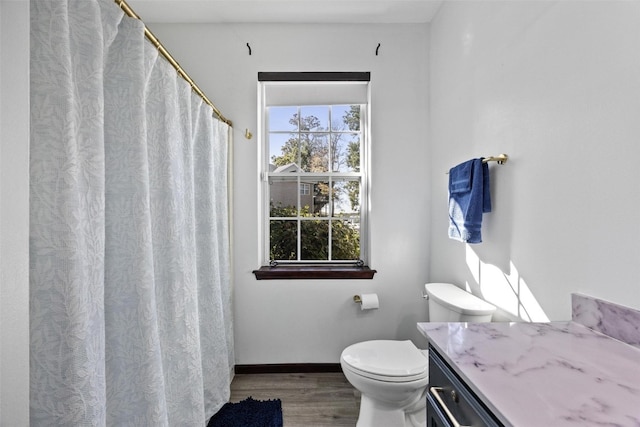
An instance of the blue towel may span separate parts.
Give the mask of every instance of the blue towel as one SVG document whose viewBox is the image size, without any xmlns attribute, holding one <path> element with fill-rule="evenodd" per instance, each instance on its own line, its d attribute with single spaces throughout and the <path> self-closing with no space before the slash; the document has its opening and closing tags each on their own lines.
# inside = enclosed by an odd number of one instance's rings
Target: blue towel
<svg viewBox="0 0 640 427">
<path fill-rule="evenodd" d="M 452 168 L 449 173 L 449 216 L 450 220 L 448 233 L 450 238 L 467 243 L 482 243 L 481 230 L 483 212 L 491 212 L 491 205 L 489 183 L 489 172 L 488 165 L 478 158 L 460 164 Z"/>
</svg>

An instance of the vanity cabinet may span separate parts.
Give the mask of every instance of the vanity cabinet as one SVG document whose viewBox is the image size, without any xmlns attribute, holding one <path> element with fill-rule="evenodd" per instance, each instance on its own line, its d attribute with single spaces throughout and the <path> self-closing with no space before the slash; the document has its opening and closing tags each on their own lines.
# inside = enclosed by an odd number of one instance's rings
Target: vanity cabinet
<svg viewBox="0 0 640 427">
<path fill-rule="evenodd" d="M 572 321 L 552 322 L 489 322 L 485 323 L 427 322 L 419 323 L 418 328 L 429 341 L 429 353 L 428 426 L 489 426 L 502 425 L 508 427 L 563 427 L 640 426 L 640 346 L 630 345 Z"/>
<path fill-rule="evenodd" d="M 427 427 L 460 427 L 464 426 L 483 427 L 492 427 L 503 426 L 491 413 L 487 407 L 481 402 L 473 392 L 451 368 L 430 344 L 429 349 L 429 383 L 427 393 Z"/>
</svg>

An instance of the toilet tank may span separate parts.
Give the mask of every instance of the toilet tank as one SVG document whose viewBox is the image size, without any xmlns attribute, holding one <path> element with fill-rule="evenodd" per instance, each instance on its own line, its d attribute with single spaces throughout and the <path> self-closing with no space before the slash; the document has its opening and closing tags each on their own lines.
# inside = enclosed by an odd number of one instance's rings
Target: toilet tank
<svg viewBox="0 0 640 427">
<path fill-rule="evenodd" d="M 491 304 L 452 284 L 448 283 L 429 283 L 425 285 L 425 290 L 428 297 L 429 311 L 429 321 L 436 322 L 490 322 L 496 307 Z"/>
</svg>

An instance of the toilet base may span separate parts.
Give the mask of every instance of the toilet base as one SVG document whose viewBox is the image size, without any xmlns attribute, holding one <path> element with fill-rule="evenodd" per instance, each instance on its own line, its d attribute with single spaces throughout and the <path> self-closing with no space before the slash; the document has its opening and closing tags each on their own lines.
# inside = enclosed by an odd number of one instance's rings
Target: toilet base
<svg viewBox="0 0 640 427">
<path fill-rule="evenodd" d="M 401 409 L 397 407 L 390 407 L 365 395 L 361 395 L 360 411 L 356 427 L 387 427 L 391 426 L 398 427 L 426 427 L 426 389 L 425 392 L 415 401 Z"/>
</svg>

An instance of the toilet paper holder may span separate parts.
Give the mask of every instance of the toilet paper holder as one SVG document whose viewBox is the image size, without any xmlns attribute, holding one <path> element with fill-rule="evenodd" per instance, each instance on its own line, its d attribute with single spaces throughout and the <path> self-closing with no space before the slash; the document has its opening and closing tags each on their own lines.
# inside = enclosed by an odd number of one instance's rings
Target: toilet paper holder
<svg viewBox="0 0 640 427">
<path fill-rule="evenodd" d="M 360 304 L 361 310 L 365 310 L 378 309 L 380 305 L 379 304 L 379 299 L 377 294 L 373 293 L 371 294 L 366 294 L 354 295 L 353 299 L 355 303 Z"/>
</svg>

